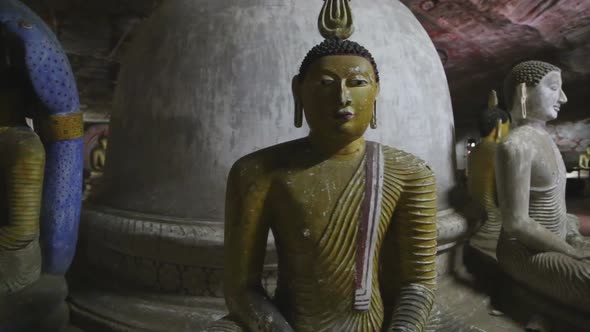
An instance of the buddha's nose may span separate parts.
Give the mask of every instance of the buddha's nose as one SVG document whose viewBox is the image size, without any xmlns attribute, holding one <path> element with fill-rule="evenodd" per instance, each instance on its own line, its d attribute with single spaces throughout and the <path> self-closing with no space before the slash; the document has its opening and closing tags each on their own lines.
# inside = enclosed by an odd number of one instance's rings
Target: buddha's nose
<svg viewBox="0 0 590 332">
<path fill-rule="evenodd" d="M 351 104 L 351 99 L 350 92 L 346 84 L 345 80 L 342 80 L 341 84 L 340 85 L 340 101 L 342 106 L 347 106 Z"/>
<path fill-rule="evenodd" d="M 564 104 L 567 103 L 568 100 L 563 90 L 560 90 L 560 95 L 558 101 L 560 104 Z"/>
</svg>

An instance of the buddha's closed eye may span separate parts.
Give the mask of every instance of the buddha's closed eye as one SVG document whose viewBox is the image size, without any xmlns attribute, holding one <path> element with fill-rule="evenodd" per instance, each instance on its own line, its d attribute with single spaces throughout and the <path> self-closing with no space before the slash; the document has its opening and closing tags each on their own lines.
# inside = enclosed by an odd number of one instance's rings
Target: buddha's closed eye
<svg viewBox="0 0 590 332">
<path fill-rule="evenodd" d="M 323 78 L 322 78 L 320 82 L 323 85 L 330 85 L 334 83 L 336 81 L 332 78 L 327 77 Z"/>
<path fill-rule="evenodd" d="M 350 80 L 350 86 L 355 87 L 365 86 L 368 85 L 368 81 L 364 79 L 354 79 Z"/>
</svg>

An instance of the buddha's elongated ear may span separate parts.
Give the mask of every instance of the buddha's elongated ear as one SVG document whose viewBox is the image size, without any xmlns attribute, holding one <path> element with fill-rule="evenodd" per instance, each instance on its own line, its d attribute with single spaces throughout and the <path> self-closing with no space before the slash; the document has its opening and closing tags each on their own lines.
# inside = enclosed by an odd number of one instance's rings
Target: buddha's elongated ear
<svg viewBox="0 0 590 332">
<path fill-rule="evenodd" d="M 295 75 L 292 79 L 292 92 L 294 99 L 299 100 L 300 100 L 301 95 L 300 90 L 301 90 L 300 85 L 300 80 L 299 75 Z"/>
<path fill-rule="evenodd" d="M 292 91 L 294 103 L 294 124 L 296 128 L 302 127 L 303 121 L 303 105 L 301 99 L 301 83 L 298 75 L 295 75 L 292 80 Z"/>
<path fill-rule="evenodd" d="M 518 87 L 521 93 L 520 100 L 522 114 L 522 118 L 525 119 L 526 119 L 527 115 L 526 105 L 526 101 L 528 97 L 527 92 L 526 85 L 525 83 L 521 83 Z"/>
<path fill-rule="evenodd" d="M 513 117 L 515 121 L 521 119 L 526 119 L 527 114 L 526 109 L 526 101 L 528 97 L 526 83 L 521 83 L 515 88 L 515 93 L 513 99 L 513 103 L 511 111 Z"/>
</svg>

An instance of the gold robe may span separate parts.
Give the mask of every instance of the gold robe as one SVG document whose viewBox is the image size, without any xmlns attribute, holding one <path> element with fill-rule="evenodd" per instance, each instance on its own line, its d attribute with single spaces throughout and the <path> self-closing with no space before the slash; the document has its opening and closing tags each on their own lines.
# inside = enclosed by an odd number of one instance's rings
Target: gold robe
<svg viewBox="0 0 590 332">
<path fill-rule="evenodd" d="M 375 234 L 374 247 L 371 264 L 371 289 L 368 310 L 356 310 L 354 304 L 356 279 L 358 275 L 357 260 L 359 237 L 359 223 L 363 198 L 365 194 L 366 168 L 366 155 L 339 197 L 326 228 L 314 246 L 317 256 L 308 258 L 310 263 L 308 268 L 295 274 L 281 273 L 281 262 L 279 258 L 279 279 L 275 298 L 273 302 L 295 331 L 345 331 L 366 332 L 389 331 L 422 331 L 427 323 L 434 300 L 434 293 L 436 286 L 436 187 L 433 173 L 424 162 L 412 155 L 386 146 L 381 146 L 383 164 L 381 206 Z M 247 331 L 231 316 L 214 324 L 206 331 Z M 264 332 L 264 324 L 260 323 L 259 330 Z"/>
</svg>

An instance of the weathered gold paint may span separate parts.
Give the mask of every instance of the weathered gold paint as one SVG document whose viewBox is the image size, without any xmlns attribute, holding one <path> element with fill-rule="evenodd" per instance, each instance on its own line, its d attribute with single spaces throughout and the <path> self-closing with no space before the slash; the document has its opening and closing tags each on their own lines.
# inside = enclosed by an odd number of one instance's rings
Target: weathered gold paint
<svg viewBox="0 0 590 332">
<path fill-rule="evenodd" d="M 364 194 L 365 132 L 372 118 L 374 102 L 379 90 L 372 67 L 365 58 L 354 56 L 327 56 L 314 61 L 303 81 L 295 78 L 293 88 L 296 101 L 303 106 L 310 129 L 309 137 L 288 142 L 255 152 L 237 161 L 232 168 L 227 185 L 225 231 L 225 294 L 230 316 L 214 324 L 206 331 L 350 331 L 365 332 L 401 328 L 411 331 L 422 331 L 432 307 L 436 285 L 436 191 L 433 173 L 422 161 L 407 153 L 383 146 L 385 161 L 384 186 L 376 253 L 373 266 L 373 290 L 370 309 L 365 312 L 353 310 L 356 239 L 360 203 Z M 274 234 L 279 260 L 279 279 L 275 298 L 270 300 L 260 285 L 268 231 Z M 337 116 L 343 108 L 355 115 L 348 119 Z"/>
<path fill-rule="evenodd" d="M 41 118 L 39 128 L 37 129 L 43 139 L 49 141 L 54 141 L 69 140 L 83 137 L 83 112 L 76 112 L 74 113 L 54 115 Z"/>
</svg>

